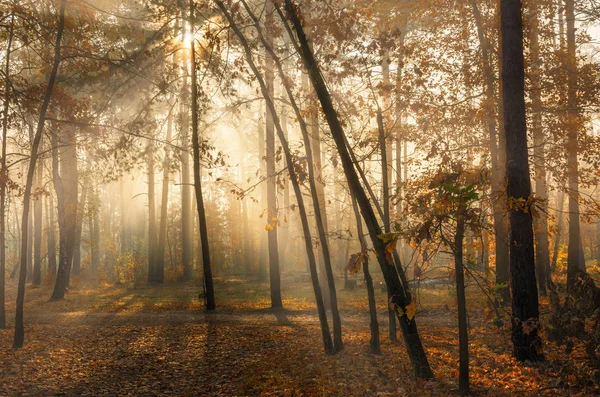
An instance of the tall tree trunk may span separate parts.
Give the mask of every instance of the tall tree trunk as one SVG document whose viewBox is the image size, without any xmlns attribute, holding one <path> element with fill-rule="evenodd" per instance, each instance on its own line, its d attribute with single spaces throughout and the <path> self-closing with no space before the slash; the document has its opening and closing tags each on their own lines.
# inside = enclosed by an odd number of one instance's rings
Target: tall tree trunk
<svg viewBox="0 0 600 397">
<path fill-rule="evenodd" d="M 183 149 L 181 153 L 181 231 L 182 235 L 181 240 L 182 247 L 181 256 L 181 264 L 184 269 L 184 280 L 191 280 L 193 276 L 194 246 L 194 215 L 192 209 L 192 205 L 190 173 L 190 162 L 188 150 L 189 146 L 189 130 L 190 126 L 187 105 L 189 101 L 188 68 L 187 63 L 184 59 L 185 69 L 183 77 L 181 100 L 181 144 Z M 186 36 L 186 24 L 182 23 L 182 35 Z"/>
<path fill-rule="evenodd" d="M 361 185 L 344 140 L 345 134 L 339 121 L 329 93 L 319 67 L 309 46 L 308 40 L 294 6 L 290 0 L 285 0 L 286 10 L 292 22 L 300 43 L 299 52 L 321 104 L 324 113 L 327 120 L 341 160 L 351 192 L 357 201 L 377 255 L 378 261 L 387 285 L 394 293 L 394 301 L 404 312 L 411 299 L 409 291 L 403 286 L 398 273 L 404 274 L 401 266 L 397 271 L 392 261 L 388 261 L 385 251 L 386 247 L 382 240 L 378 237 L 382 232 L 368 198 Z M 416 376 L 420 378 L 432 378 L 433 376 L 418 333 L 415 319 L 409 320 L 406 316 L 397 313 L 407 348 Z M 285 17 L 276 5 L 278 12 L 291 38 L 293 35 Z"/>
<path fill-rule="evenodd" d="M 216 308 L 212 275 L 205 209 L 203 200 L 200 169 L 200 146 L 198 126 L 199 121 L 198 116 L 198 105 L 197 101 L 198 95 L 198 90 L 196 76 L 195 45 L 192 39 L 190 60 L 191 66 L 191 85 L 192 129 L 192 140 L 194 173 L 194 183 L 197 209 L 199 220 L 199 228 L 202 254 L 204 279 L 206 295 L 206 310 L 215 310 Z M 190 0 L 190 27 L 193 38 L 194 28 L 194 1 Z"/>
<path fill-rule="evenodd" d="M 221 10 L 238 38 L 243 46 L 247 62 L 258 81 L 267 107 L 271 113 L 276 131 L 282 146 L 291 181 L 297 201 L 304 237 L 312 283 L 313 288 L 315 295 L 325 351 L 329 354 L 334 353 L 334 347 L 331 338 L 324 305 L 318 278 L 316 259 L 314 253 L 309 225 L 305 206 L 294 166 L 291 152 L 283 131 L 275 109 L 273 99 L 269 94 L 269 90 L 252 57 L 252 53 L 248 43 L 244 36 L 235 23 L 231 15 L 227 10 L 223 2 L 219 0 L 215 0 L 215 2 Z M 310 150 L 308 145 L 305 149 Z"/>
<path fill-rule="evenodd" d="M 83 186 L 83 188 L 79 202 L 80 202 L 78 212 L 75 241 L 74 244 L 73 262 L 73 266 L 72 270 L 74 274 L 79 274 L 81 269 L 81 237 L 82 233 L 83 221 L 85 213 L 85 207 L 88 189 L 90 188 L 90 184 L 89 177 L 86 176 Z"/>
<path fill-rule="evenodd" d="M 405 50 L 406 24 L 403 24 L 403 28 L 399 34 L 399 50 L 397 58 L 396 86 L 395 90 L 396 98 L 395 116 L 396 118 L 395 141 L 395 153 L 396 183 L 396 219 L 400 220 L 402 216 L 402 187 L 403 183 L 402 172 L 403 168 L 402 159 L 403 135 L 404 102 L 403 99 L 402 83 L 404 66 Z M 399 241 L 399 250 L 401 254 L 403 251 L 403 242 Z"/>
<path fill-rule="evenodd" d="M 286 242 L 288 241 L 289 237 L 290 226 L 288 217 L 290 213 L 289 209 L 290 205 L 290 195 L 289 182 L 286 177 L 281 181 L 283 200 L 283 210 L 279 208 L 280 216 L 284 221 L 282 222 L 283 226 L 280 230 L 279 236 L 281 241 L 284 242 L 283 247 L 280 248 L 279 257 L 282 270 L 289 267 L 289 258 L 288 254 L 289 250 L 289 246 Z M 288 130 L 288 118 L 284 104 L 280 109 L 280 116 L 282 129 L 287 140 L 289 135 Z M 285 162 L 283 166 L 285 167 Z"/>
<path fill-rule="evenodd" d="M 48 224 L 47 227 L 47 235 L 48 255 L 47 253 L 48 261 L 48 273 L 51 275 L 55 275 L 57 271 L 56 252 L 55 225 L 55 207 L 54 198 L 52 193 L 52 189 L 49 189 L 49 193 L 46 202 L 46 208 Z"/>
<path fill-rule="evenodd" d="M 33 256 L 33 237 L 34 229 L 33 225 L 34 215 L 30 210 L 29 218 L 27 224 L 28 233 L 28 237 L 27 246 L 28 244 L 27 253 L 27 282 L 32 282 Z M 33 189 L 35 192 L 35 185 Z M 33 203 L 35 205 L 35 199 Z M 34 178 L 35 181 L 35 175 Z"/>
<path fill-rule="evenodd" d="M 128 228 L 127 217 L 128 212 L 126 208 L 126 196 L 124 182 L 124 177 L 122 174 L 119 179 L 119 185 L 120 207 L 120 242 L 121 247 L 120 250 L 122 255 L 129 249 L 128 244 L 128 239 L 129 233 L 127 229 Z"/>
<path fill-rule="evenodd" d="M 33 273 L 32 284 L 38 286 L 41 284 L 41 265 L 42 257 L 41 253 L 42 239 L 42 228 L 43 222 L 42 215 L 42 195 L 38 194 L 34 202 L 34 252 Z M 36 181 L 34 190 L 39 190 L 43 185 L 43 163 L 40 161 L 37 171 Z"/>
<path fill-rule="evenodd" d="M 157 233 L 156 216 L 155 193 L 154 147 L 152 143 L 148 144 L 147 154 L 148 158 L 147 165 L 148 189 L 148 282 L 152 283 L 157 281 L 157 259 Z"/>
<path fill-rule="evenodd" d="M 549 254 L 548 223 L 547 216 L 548 212 L 545 155 L 545 140 L 542 127 L 542 116 L 541 81 L 540 70 L 541 66 L 539 42 L 539 8 L 536 0 L 528 0 L 529 12 L 529 33 L 531 65 L 531 72 L 530 76 L 531 86 L 532 114 L 532 128 L 534 147 L 535 195 L 541 202 L 542 209 L 535 218 L 536 264 L 536 273 L 539 291 L 542 296 L 547 295 L 546 282 L 550 264 Z"/>
<path fill-rule="evenodd" d="M 383 117 L 381 109 L 378 107 L 377 112 L 378 136 L 381 158 L 382 180 L 382 195 L 383 219 L 384 229 L 385 233 L 390 233 L 390 214 L 389 191 L 389 187 L 388 162 L 385 131 L 383 121 Z M 395 310 L 388 308 L 389 328 L 388 336 L 391 342 L 397 342 L 396 329 Z M 391 298 L 392 291 L 388 289 L 388 299 Z"/>
<path fill-rule="evenodd" d="M 0 171 L 0 329 L 6 328 L 5 299 L 5 284 L 6 262 L 6 188 L 8 178 L 8 170 L 6 164 L 6 145 L 8 125 L 9 120 L 8 115 L 10 100 L 10 61 L 13 37 L 14 37 L 14 15 L 11 15 L 9 33 L 9 37 L 6 52 L 5 75 L 5 92 L 3 114 L 1 166 Z"/>
<path fill-rule="evenodd" d="M 552 259 L 550 267 L 551 274 L 556 271 L 557 263 L 561 237 L 563 234 L 564 213 L 564 209 L 565 193 L 561 189 L 558 193 L 557 202 L 557 230 L 554 241 L 554 246 Z"/>
<path fill-rule="evenodd" d="M 524 94 L 523 28 L 522 30 L 521 0 L 501 0 L 502 69 L 504 116 L 504 125 L 506 140 L 506 158 L 507 192 L 509 207 L 510 237 L 510 262 L 512 299 L 512 327 L 513 355 L 520 361 L 528 360 L 535 361 L 543 360 L 541 341 L 538 335 L 539 327 L 539 315 L 537 285 L 536 286 L 532 217 L 529 204 L 522 206 L 521 202 L 527 202 L 531 196 L 530 175 L 528 160 L 526 119 Z M 526 322 L 531 328 L 526 333 L 523 326 Z"/>
<path fill-rule="evenodd" d="M 101 248 L 100 239 L 100 203 L 98 195 L 98 186 L 92 186 L 90 191 L 89 200 L 89 209 L 90 225 L 89 229 L 90 237 L 91 265 L 92 273 L 96 273 L 99 269 L 100 265 Z M 110 219 L 106 216 L 107 223 L 105 224 L 110 225 Z M 108 211 L 108 215 L 112 213 L 112 211 Z"/>
<path fill-rule="evenodd" d="M 25 226 L 29 217 L 29 212 L 33 179 L 38 155 L 38 151 L 45 123 L 47 110 L 49 105 L 59 65 L 61 60 L 60 56 L 61 42 L 64 28 L 66 0 L 61 0 L 59 15 L 59 21 L 55 46 L 54 60 L 53 65 L 44 95 L 39 117 L 36 131 L 32 145 L 31 153 L 25 186 L 22 224 Z M 15 330 L 13 348 L 21 348 L 24 341 L 23 309 L 24 303 L 26 272 L 27 232 L 27 228 L 23 226 L 22 231 L 20 267 L 16 307 Z"/>
<path fill-rule="evenodd" d="M 567 263 L 567 283 L 569 290 L 573 287 L 578 271 L 585 271 L 585 260 L 581 252 L 581 237 L 579 207 L 578 154 L 578 135 L 581 124 L 578 107 L 577 92 L 577 79 L 578 71 L 576 55 L 574 0 L 565 0 L 565 7 L 567 31 L 567 52 L 566 57 L 567 83 L 567 157 L 569 220 L 568 250 Z"/>
<path fill-rule="evenodd" d="M 244 0 L 241 0 L 253 21 L 259 36 L 268 54 L 271 58 L 276 66 L 291 105 L 299 122 L 305 148 L 308 166 L 309 177 L 308 177 L 313 204 L 315 211 L 315 217 L 319 239 L 323 254 L 324 269 L 326 274 L 327 286 L 330 298 L 333 322 L 334 334 L 334 348 L 336 352 L 342 351 L 343 347 L 341 323 L 337 302 L 337 297 L 329 248 L 329 243 L 326 233 L 326 213 L 321 209 L 326 205 L 324 196 L 324 192 L 320 198 L 318 184 L 321 177 L 316 172 L 320 167 L 321 163 L 320 159 L 316 159 L 313 152 L 313 147 L 320 145 L 320 140 L 314 141 L 315 137 L 314 134 L 312 145 L 306 123 L 297 104 L 280 60 L 275 53 L 271 44 L 263 34 L 258 20 Z M 283 127 L 281 127 L 283 138 L 282 142 L 287 141 Z M 320 155 L 320 149 L 318 153 Z"/>
<path fill-rule="evenodd" d="M 492 65 L 493 52 L 489 41 L 484 32 L 482 17 L 476 1 L 471 0 L 471 5 L 475 19 L 479 42 L 482 49 L 482 66 L 485 82 L 486 101 L 485 103 L 491 160 L 491 188 L 494 199 L 493 210 L 495 246 L 496 256 L 496 285 L 498 289 L 498 299 L 496 303 L 500 305 L 510 303 L 509 274 L 509 259 L 508 232 L 505 214 L 507 213 L 505 190 L 504 186 L 505 170 L 499 144 L 503 147 L 503 137 L 499 137 L 495 109 L 495 77 Z"/>
<path fill-rule="evenodd" d="M 465 395 L 469 393 L 469 361 L 468 338 L 467 310 L 466 306 L 465 291 L 464 269 L 463 264 L 463 245 L 465 230 L 464 208 L 462 203 L 459 203 L 460 206 L 457 215 L 457 220 L 456 231 L 454 241 L 454 248 L 456 283 L 457 292 L 458 310 L 459 342 L 459 391 L 461 395 Z"/>
<path fill-rule="evenodd" d="M 165 255 L 165 250 L 167 233 L 168 215 L 169 177 L 170 179 L 170 147 L 169 145 L 172 138 L 172 130 L 173 122 L 172 107 L 169 111 L 167 123 L 167 130 L 165 150 L 163 165 L 163 174 L 161 200 L 161 207 L 159 233 L 156 263 L 156 282 L 163 283 L 164 281 Z"/>
<path fill-rule="evenodd" d="M 267 178 L 267 174 L 265 156 L 266 151 L 265 148 L 265 127 L 263 119 L 262 106 L 259 106 L 257 125 L 258 129 L 258 157 L 260 173 L 262 177 Z M 266 281 L 267 277 L 267 270 L 266 266 L 268 261 L 268 249 L 267 234 L 261 231 L 260 236 L 259 258 L 258 273 L 260 281 Z M 267 180 L 265 179 L 261 184 L 261 195 L 260 204 L 261 214 L 265 215 L 264 211 L 267 210 Z M 267 213 L 267 222 L 269 219 Z"/>
<path fill-rule="evenodd" d="M 59 238 L 59 261 L 57 275 L 53 292 L 50 299 L 52 301 L 62 300 L 69 286 L 77 220 L 77 195 L 78 185 L 76 143 L 75 130 L 66 128 L 60 132 L 60 141 L 57 130 L 52 132 L 52 156 L 53 180 L 58 202 Z M 59 156 L 59 147 L 61 147 Z"/>
<path fill-rule="evenodd" d="M 270 281 L 271 303 L 272 308 L 282 308 L 282 304 L 280 280 L 279 253 L 277 234 L 279 220 L 277 210 L 276 174 L 275 161 L 275 150 L 274 117 L 269 108 L 266 112 L 266 151 L 267 193 L 268 223 L 269 225 L 268 234 L 269 269 Z M 274 99 L 274 85 L 273 58 L 267 53 L 265 57 L 265 80 L 268 90 L 269 97 Z M 272 25 L 272 21 L 273 5 L 272 0 L 267 0 L 266 12 L 267 26 Z M 267 42 L 272 46 L 272 39 L 270 28 L 267 28 L 266 35 Z"/>
<path fill-rule="evenodd" d="M 357 233 L 361 248 L 361 250 L 365 255 L 363 262 L 363 271 L 366 283 L 369 307 L 370 325 L 370 351 L 374 354 L 381 354 L 379 334 L 379 325 L 377 319 L 375 294 L 373 284 L 372 278 L 369 271 L 369 267 L 367 249 L 368 249 L 363 230 L 362 221 L 356 200 L 352 197 L 352 204 L 356 221 L 357 229 Z"/>
<path fill-rule="evenodd" d="M 246 198 L 242 196 L 241 201 L 242 210 L 241 208 L 243 241 L 242 254 L 243 268 L 246 275 L 249 276 L 252 270 L 252 246 L 251 237 L 249 232 L 248 211 L 248 207 Z M 246 184 L 246 157 L 247 149 L 245 133 L 240 130 L 240 142 L 241 146 L 240 161 L 240 180 L 241 185 Z"/>
</svg>

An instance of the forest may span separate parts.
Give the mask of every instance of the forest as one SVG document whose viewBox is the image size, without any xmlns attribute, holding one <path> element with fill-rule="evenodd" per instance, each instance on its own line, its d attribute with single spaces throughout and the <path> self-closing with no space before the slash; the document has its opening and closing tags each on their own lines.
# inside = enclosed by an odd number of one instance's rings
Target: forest
<svg viewBox="0 0 600 397">
<path fill-rule="evenodd" d="M 0 396 L 600 396 L 600 2 L 595 0 L 0 0 Z"/>
</svg>

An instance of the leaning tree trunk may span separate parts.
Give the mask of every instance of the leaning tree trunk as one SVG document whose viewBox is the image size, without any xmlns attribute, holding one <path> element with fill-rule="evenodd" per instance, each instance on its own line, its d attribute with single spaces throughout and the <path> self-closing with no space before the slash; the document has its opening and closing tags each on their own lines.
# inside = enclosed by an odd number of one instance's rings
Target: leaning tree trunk
<svg viewBox="0 0 600 397">
<path fill-rule="evenodd" d="M 40 110 L 36 132 L 33 140 L 26 183 L 25 186 L 22 224 L 26 225 L 29 213 L 32 186 L 35 168 L 38 156 L 38 150 L 42 136 L 47 112 L 55 82 L 58 69 L 60 62 L 60 56 L 61 42 L 64 28 L 66 0 L 61 0 L 59 15 L 59 21 L 55 46 L 54 60 L 53 65 L 45 92 Z M 22 230 L 21 249 L 20 268 L 16 306 L 15 330 L 13 348 L 21 348 L 24 341 L 23 309 L 24 303 L 26 272 L 27 232 L 27 228 L 23 226 Z"/>
<path fill-rule="evenodd" d="M 320 174 L 316 176 L 315 171 L 320 170 L 320 151 L 316 162 L 312 149 L 320 144 L 319 140 L 311 142 L 308 129 L 307 124 L 296 102 L 289 83 L 286 77 L 281 61 L 274 51 L 272 45 L 263 34 L 258 20 L 244 0 L 241 0 L 253 21 L 259 36 L 268 54 L 273 60 L 276 66 L 289 100 L 300 126 L 306 153 L 309 177 L 308 178 L 315 215 L 319 240 L 323 253 L 323 262 L 326 275 L 333 320 L 334 336 L 334 350 L 337 352 L 343 350 L 341 323 L 337 301 L 337 297 L 331 261 L 331 256 L 326 231 L 326 214 L 323 208 L 326 204 L 323 189 L 318 188 L 319 179 L 321 179 Z M 285 139 L 285 132 L 282 126 L 282 133 Z M 322 195 L 318 194 L 320 189 Z"/>
<path fill-rule="evenodd" d="M 410 294 L 400 280 L 400 276 L 404 276 L 402 268 L 396 269 L 392 260 L 387 260 L 385 243 L 378 237 L 382 232 L 368 198 L 361 185 L 344 140 L 345 134 L 333 105 L 331 97 L 313 53 L 310 49 L 308 41 L 295 8 L 291 0 L 285 0 L 286 10 L 292 22 L 300 43 L 299 53 L 308 72 L 333 136 L 352 195 L 356 198 L 373 244 L 386 284 L 393 292 L 393 302 L 406 314 L 406 306 L 411 302 Z M 433 376 L 417 330 L 416 321 L 399 312 L 398 317 L 408 351 L 416 376 L 420 378 L 432 378 Z M 288 31 L 290 37 L 294 37 L 285 17 L 277 6 L 277 11 Z"/>
<path fill-rule="evenodd" d="M 196 77 L 195 46 L 192 39 L 190 52 L 191 68 L 191 79 L 192 135 L 194 187 L 195 187 L 197 209 L 199 218 L 199 228 L 201 244 L 205 289 L 206 293 L 205 297 L 207 310 L 216 310 L 211 266 L 205 209 L 203 200 L 200 169 L 200 147 L 198 127 L 198 106 L 197 101 L 198 93 Z M 194 31 L 194 1 L 190 0 L 190 27 L 192 34 Z"/>
<path fill-rule="evenodd" d="M 531 196 L 530 175 L 528 159 L 526 118 L 525 109 L 523 39 L 521 0 L 501 0 L 502 69 L 503 89 L 504 126 L 506 139 L 506 156 L 507 194 L 509 206 L 510 238 L 510 259 L 512 302 L 512 327 L 513 355 L 520 361 L 530 360 L 535 361 L 544 360 L 539 334 L 539 319 L 538 296 L 535 274 L 534 248 L 532 218 L 529 201 Z M 523 324 L 529 328 L 526 332 Z"/>
<path fill-rule="evenodd" d="M 325 351 L 329 354 L 334 353 L 334 347 L 331 338 L 324 305 L 318 278 L 316 260 L 313 248 L 309 224 L 303 197 L 300 188 L 297 175 L 294 166 L 292 155 L 276 112 L 272 97 L 269 96 L 269 92 L 264 80 L 252 58 L 252 53 L 248 43 L 244 36 L 235 23 L 231 15 L 227 10 L 223 2 L 219 0 L 214 0 L 221 10 L 244 48 L 247 63 L 252 70 L 260 85 L 262 94 L 269 109 L 272 115 L 275 127 L 284 152 L 286 163 L 296 198 L 302 226 L 312 283 L 315 295 Z"/>
</svg>

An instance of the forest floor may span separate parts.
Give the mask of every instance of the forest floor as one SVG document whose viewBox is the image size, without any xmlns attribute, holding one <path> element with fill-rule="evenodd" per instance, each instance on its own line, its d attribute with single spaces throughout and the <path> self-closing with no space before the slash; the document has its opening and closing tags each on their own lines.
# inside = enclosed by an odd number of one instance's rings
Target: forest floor
<svg viewBox="0 0 600 397">
<path fill-rule="evenodd" d="M 217 311 L 206 314 L 198 297 L 198 283 L 170 284 L 137 288 L 107 285 L 99 286 L 75 284 L 63 302 L 48 302 L 51 287 L 27 288 L 25 314 L 25 346 L 19 350 L 12 350 L 15 286 L 10 284 L 7 297 L 9 329 L 0 330 L 0 396 L 168 396 L 443 396 L 456 394 L 458 370 L 458 349 L 455 304 L 451 289 L 445 286 L 421 290 L 421 303 L 416 318 L 436 380 L 415 381 L 403 344 L 388 342 L 386 293 L 378 289 L 382 352 L 380 356 L 370 354 L 366 293 L 363 288 L 339 292 L 345 350 L 334 356 L 325 356 L 310 283 L 289 277 L 283 284 L 284 310 L 270 310 L 268 284 L 238 279 L 216 279 Z M 497 328 L 488 321 L 484 311 L 485 297 L 472 291 L 469 295 L 471 374 L 472 394 L 479 396 L 597 395 L 600 390 L 589 383 L 581 346 L 568 355 L 556 345 L 545 346 L 547 363 L 523 366 L 511 358 L 510 332 L 507 325 Z"/>
</svg>

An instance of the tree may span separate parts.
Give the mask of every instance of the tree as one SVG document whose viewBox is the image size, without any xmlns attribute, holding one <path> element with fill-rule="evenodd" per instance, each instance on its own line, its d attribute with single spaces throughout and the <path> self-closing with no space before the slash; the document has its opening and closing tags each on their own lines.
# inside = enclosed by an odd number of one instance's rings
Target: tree
<svg viewBox="0 0 600 397">
<path fill-rule="evenodd" d="M 581 124 L 578 108 L 577 89 L 577 79 L 578 73 L 576 53 L 575 28 L 574 0 L 565 0 L 565 10 L 567 30 L 567 49 L 565 66 L 567 73 L 567 164 L 568 186 L 569 228 L 567 266 L 567 285 L 570 290 L 573 286 L 578 272 L 586 269 L 581 247 L 582 243 L 581 239 L 579 197 L 578 135 Z"/>
<path fill-rule="evenodd" d="M 285 0 L 285 8 L 291 21 L 299 43 L 299 53 L 318 97 L 329 126 L 352 194 L 357 200 L 374 248 L 377 254 L 378 261 L 388 288 L 393 291 L 392 301 L 398 308 L 398 318 L 403 334 L 407 348 L 416 376 L 420 378 L 429 378 L 433 376 L 417 330 L 416 321 L 409 319 L 406 315 L 406 307 L 411 303 L 411 296 L 405 285 L 401 284 L 399 275 L 393 263 L 393 258 L 388 258 L 384 241 L 380 238 L 382 231 L 378 223 L 368 198 L 361 185 L 344 140 L 344 131 L 335 111 L 332 100 L 318 65 L 311 50 L 295 7 L 290 0 Z M 275 6 L 291 37 L 294 37 L 284 15 L 277 6 Z"/>
<path fill-rule="evenodd" d="M 307 124 L 297 103 L 282 65 L 281 61 L 274 51 L 271 42 L 265 37 L 256 17 L 246 2 L 242 0 L 245 8 L 252 20 L 264 47 L 276 66 L 289 101 L 299 123 L 306 154 L 309 186 L 314 210 L 318 236 L 322 251 L 323 262 L 327 283 L 328 296 L 330 300 L 333 320 L 334 338 L 334 350 L 338 352 L 343 350 L 341 322 L 337 301 L 337 297 L 331 261 L 330 246 L 327 236 L 326 212 L 322 210 L 326 205 L 323 189 L 319 186 L 321 175 L 316 173 L 321 169 L 320 150 L 313 154 L 313 149 L 320 145 L 320 141 L 313 136 L 311 141 Z M 285 137 L 285 132 L 282 124 L 282 132 Z M 319 158 L 314 160 L 316 154 Z"/>
<path fill-rule="evenodd" d="M 43 222 L 42 215 L 42 199 L 43 197 L 41 192 L 43 181 L 43 164 L 40 164 L 37 170 L 37 174 L 34 183 L 35 196 L 34 207 L 34 255 L 33 270 L 32 285 L 41 285 L 41 265 L 42 257 L 41 253 L 42 239 L 42 226 Z"/>
<path fill-rule="evenodd" d="M 272 308 L 279 308 L 283 307 L 281 295 L 279 253 L 277 234 L 278 225 L 279 221 L 277 211 L 275 153 L 275 139 L 273 115 L 269 108 L 267 109 L 265 117 L 266 160 L 267 186 L 267 216 L 269 228 L 268 229 L 269 272 L 270 280 L 271 304 Z M 273 59 L 268 52 L 265 58 L 265 82 L 269 91 L 270 98 L 274 98 L 274 82 Z M 267 25 L 269 25 L 273 12 L 271 0 L 266 0 L 266 11 Z M 272 41 L 269 28 L 267 29 L 266 36 L 266 40 L 270 45 Z"/>
<path fill-rule="evenodd" d="M 532 216 L 531 210 L 532 202 L 527 144 L 527 132 L 525 106 L 523 39 L 521 0 L 501 0 L 502 76 L 503 85 L 502 90 L 504 126 L 506 139 L 506 170 L 510 231 L 510 260 L 512 303 L 512 337 L 514 357 L 521 361 L 538 361 L 544 359 L 539 331 L 538 293 L 536 284 Z"/>
<path fill-rule="evenodd" d="M 26 225 L 29 214 L 32 187 L 35 168 L 38 156 L 38 150 L 42 136 L 48 108 L 51 98 L 58 70 L 61 60 L 61 44 L 65 23 L 65 12 L 66 0 L 61 0 L 59 14 L 59 22 L 55 44 L 54 59 L 52 68 L 44 94 L 43 100 L 40 110 L 36 131 L 32 145 L 24 196 L 22 221 L 22 225 Z M 22 348 L 24 340 L 24 335 L 23 312 L 27 266 L 26 260 L 28 231 L 26 227 L 22 227 L 21 253 L 19 279 L 16 306 L 15 328 L 13 348 Z"/>
<path fill-rule="evenodd" d="M 160 211 L 160 219 L 157 255 L 156 276 L 156 281 L 162 283 L 164 280 L 165 254 L 166 239 L 167 235 L 168 213 L 169 184 L 171 160 L 170 157 L 170 147 L 167 143 L 165 147 L 164 159 L 162 164 L 163 172 L 162 193 Z M 167 118 L 167 127 L 166 142 L 169 144 L 172 138 L 173 120 L 173 114 L 174 103 L 169 110 Z"/>
<path fill-rule="evenodd" d="M 369 305 L 370 329 L 370 351 L 374 354 L 381 354 L 379 334 L 379 325 L 377 319 L 375 295 L 373 285 L 373 281 L 369 269 L 369 261 L 367 244 L 364 235 L 362 224 L 362 219 L 355 199 L 352 199 L 353 210 L 357 224 L 357 231 L 358 237 L 361 247 L 361 253 L 353 254 L 346 269 L 351 272 L 358 272 L 361 262 L 364 276 L 367 288 L 368 301 Z"/>
<path fill-rule="evenodd" d="M 539 42 L 539 8 L 536 1 L 529 1 L 529 33 L 531 65 L 531 87 L 530 91 L 531 99 L 532 124 L 531 126 L 534 139 L 534 158 L 535 188 L 536 198 L 541 201 L 541 209 L 538 213 L 535 220 L 536 262 L 536 273 L 539 291 L 542 296 L 547 295 L 546 287 L 547 279 L 547 273 L 550 267 L 548 231 L 548 220 L 546 214 L 548 213 L 546 172 L 545 143 L 542 127 L 542 112 L 543 108 L 540 70 L 541 64 Z"/>
<path fill-rule="evenodd" d="M 184 63 L 183 80 L 181 94 L 181 111 L 182 115 L 181 126 L 181 146 L 185 149 L 181 151 L 181 241 L 182 245 L 181 256 L 181 264 L 184 268 L 184 280 L 191 280 L 193 276 L 193 265 L 194 249 L 193 236 L 194 231 L 193 222 L 193 216 L 191 200 L 191 194 L 190 167 L 189 152 L 186 150 L 189 146 L 189 110 L 186 110 L 189 102 L 188 69 L 187 63 L 184 56 Z M 186 36 L 186 24 L 182 22 L 182 37 Z M 179 0 L 183 9 L 184 0 Z"/>
<path fill-rule="evenodd" d="M 196 197 L 202 253 L 206 306 L 206 310 L 216 310 L 209 246 L 206 218 L 200 171 L 200 145 L 198 127 L 198 89 L 196 75 L 196 62 L 194 30 L 194 1 L 190 0 L 189 7 L 189 16 L 190 28 L 192 35 L 192 39 L 190 47 L 191 89 L 191 96 L 192 148 L 194 171 L 194 184 Z"/>
<path fill-rule="evenodd" d="M 253 59 L 249 44 L 240 30 L 237 26 L 232 16 L 227 9 L 221 0 L 215 0 L 215 2 L 229 22 L 231 28 L 235 33 L 243 47 L 246 60 L 258 82 L 267 107 L 271 113 L 274 125 L 283 149 L 287 167 L 298 205 L 310 270 L 312 284 L 315 295 L 320 323 L 325 352 L 329 354 L 335 353 L 335 348 L 331 338 L 322 294 L 319 284 L 315 254 L 313 249 L 309 224 L 304 202 L 290 149 L 274 105 L 273 98 L 269 95 L 269 91 L 264 78 L 260 73 Z M 296 104 L 294 108 L 299 115 L 299 109 Z M 310 151 L 310 146 L 306 146 L 306 150 Z M 301 122 L 305 124 L 303 118 L 300 118 Z M 306 125 L 302 128 L 306 131 Z"/>
<path fill-rule="evenodd" d="M 11 15 L 8 42 L 6 50 L 6 60 L 4 72 L 5 76 L 5 90 L 2 125 L 2 156 L 0 174 L 0 329 L 4 329 L 6 326 L 5 301 L 5 284 L 6 262 L 6 189 L 8 180 L 8 176 L 6 160 L 6 148 L 7 134 L 9 118 L 8 114 L 10 102 L 10 59 L 12 44 L 14 33 L 14 15 Z"/>
<path fill-rule="evenodd" d="M 493 209 L 496 262 L 496 287 L 498 288 L 500 304 L 506 304 L 510 301 L 509 276 L 509 258 L 508 233 L 506 219 L 506 198 L 503 183 L 505 176 L 505 170 L 503 162 L 505 157 L 505 144 L 502 129 L 498 127 L 495 108 L 496 99 L 495 78 L 493 65 L 493 50 L 489 38 L 485 35 L 482 16 L 476 1 L 472 0 L 471 4 L 482 54 L 482 70 L 484 77 L 485 94 L 486 96 L 484 104 L 485 108 L 491 161 L 491 186 L 494 202 Z"/>
</svg>

